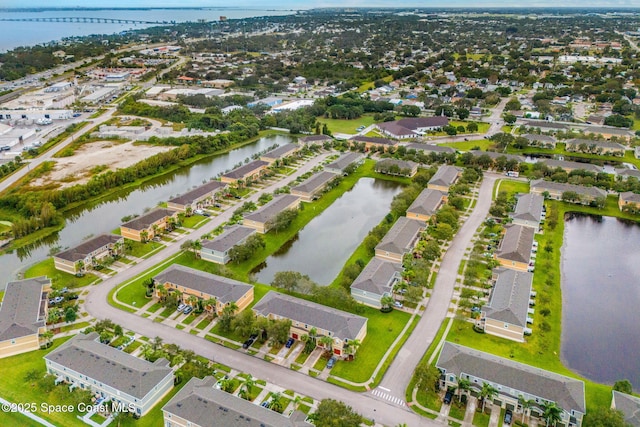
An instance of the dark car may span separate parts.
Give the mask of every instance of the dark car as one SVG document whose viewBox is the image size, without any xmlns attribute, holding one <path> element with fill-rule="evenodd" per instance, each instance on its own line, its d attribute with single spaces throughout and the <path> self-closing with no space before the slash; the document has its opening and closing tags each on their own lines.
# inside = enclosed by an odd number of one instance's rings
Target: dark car
<svg viewBox="0 0 640 427">
<path fill-rule="evenodd" d="M 291 348 L 291 347 L 295 341 L 293 338 L 289 338 L 286 343 L 285 346 L 287 348 Z"/>
<path fill-rule="evenodd" d="M 335 364 L 337 360 L 335 356 L 332 356 L 328 361 L 326 368 L 331 369 Z"/>
<path fill-rule="evenodd" d="M 243 349 L 248 349 L 256 340 L 258 336 L 257 334 L 253 334 L 242 344 Z"/>
<path fill-rule="evenodd" d="M 452 400 L 453 394 L 451 391 L 447 391 L 445 394 L 443 401 L 446 404 L 450 404 Z"/>
<path fill-rule="evenodd" d="M 513 415 L 511 410 L 507 409 L 504 416 L 503 424 L 508 425 L 512 423 L 512 417 Z"/>
</svg>

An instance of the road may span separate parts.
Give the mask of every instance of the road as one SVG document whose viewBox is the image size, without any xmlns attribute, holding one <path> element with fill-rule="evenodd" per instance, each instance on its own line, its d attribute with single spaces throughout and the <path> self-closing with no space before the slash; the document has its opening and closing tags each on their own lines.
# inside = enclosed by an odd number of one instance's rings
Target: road
<svg viewBox="0 0 640 427">
<path fill-rule="evenodd" d="M 491 136 L 497 133 L 502 132 L 501 128 L 505 125 L 505 123 L 502 117 L 503 112 L 506 105 L 510 98 L 503 98 L 497 106 L 493 110 L 489 118 L 490 125 L 489 129 L 486 134 L 487 136 Z"/>
<path fill-rule="evenodd" d="M 4 191 L 9 187 L 22 178 L 33 169 L 37 167 L 44 162 L 51 159 L 53 155 L 64 148 L 90 129 L 103 123 L 110 119 L 117 108 L 113 107 L 104 112 L 99 118 L 88 120 L 89 124 L 85 126 L 43 154 L 31 160 L 25 161 L 28 163 L 27 167 L 23 167 L 5 179 L 0 184 L 0 193 Z"/>
<path fill-rule="evenodd" d="M 384 376 L 379 386 L 389 395 L 397 397 L 404 397 L 412 377 L 413 371 L 433 341 L 442 323 L 447 315 L 450 302 L 452 298 L 459 266 L 464 257 L 465 250 L 471 241 L 475 232 L 485 219 L 491 205 L 493 185 L 500 175 L 492 175 L 486 174 L 480 188 L 476 206 L 466 221 L 456 234 L 449 248 L 443 258 L 433 290 L 427 308 L 413 332 L 397 355 Z"/>
</svg>

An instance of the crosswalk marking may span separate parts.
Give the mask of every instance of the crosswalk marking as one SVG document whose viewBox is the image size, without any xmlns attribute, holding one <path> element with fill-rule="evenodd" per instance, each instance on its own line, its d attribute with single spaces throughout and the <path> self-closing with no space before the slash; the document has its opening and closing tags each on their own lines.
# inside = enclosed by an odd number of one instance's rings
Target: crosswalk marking
<svg viewBox="0 0 640 427">
<path fill-rule="evenodd" d="M 371 393 L 375 396 L 376 396 L 389 401 L 397 405 L 404 406 L 406 406 L 404 400 L 397 397 L 393 396 L 378 389 L 374 389 Z"/>
</svg>

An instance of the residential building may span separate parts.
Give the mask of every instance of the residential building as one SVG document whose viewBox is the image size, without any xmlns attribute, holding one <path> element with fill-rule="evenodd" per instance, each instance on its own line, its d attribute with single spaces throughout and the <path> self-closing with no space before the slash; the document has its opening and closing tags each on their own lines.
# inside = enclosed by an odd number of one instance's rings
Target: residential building
<svg viewBox="0 0 640 427">
<path fill-rule="evenodd" d="M 161 299 L 160 285 L 170 293 L 178 290 L 181 294 L 181 302 L 191 306 L 195 305 L 190 301 L 189 296 L 194 296 L 204 304 L 203 308 L 211 313 L 215 309 L 216 314 L 220 315 L 225 307 L 233 303 L 238 307 L 237 312 L 244 310 L 254 299 L 253 286 L 245 283 L 177 264 L 172 264 L 171 266 L 152 278 L 156 287 L 156 297 Z M 215 307 L 206 303 L 214 298 L 216 302 Z"/>
<path fill-rule="evenodd" d="M 623 192 L 619 194 L 618 204 L 620 211 L 625 207 L 637 209 L 640 208 L 640 194 L 629 191 L 630 192 Z"/>
<path fill-rule="evenodd" d="M 634 427 L 640 427 L 640 398 L 614 390 L 612 393 L 612 399 L 611 408 L 622 412 L 626 423 Z"/>
<path fill-rule="evenodd" d="M 599 141 L 575 138 L 566 141 L 566 151 L 592 153 L 604 155 L 615 155 L 624 156 L 625 152 L 627 148 L 622 144 L 606 141 Z"/>
<path fill-rule="evenodd" d="M 326 171 L 321 171 L 311 176 L 298 185 L 291 188 L 291 194 L 300 197 L 301 201 L 310 202 L 318 197 L 324 191 L 327 186 L 339 176 L 332 172 Z"/>
<path fill-rule="evenodd" d="M 289 143 L 281 146 L 264 154 L 259 159 L 270 164 L 284 159 L 292 156 L 298 152 L 301 148 L 300 144 Z"/>
<path fill-rule="evenodd" d="M 544 207 L 544 197 L 538 194 L 527 193 L 518 195 L 515 210 L 511 215 L 514 224 L 534 228 L 534 230 L 538 230 L 541 221 L 543 217 Z"/>
<path fill-rule="evenodd" d="M 417 221 L 406 217 L 400 217 L 375 248 L 375 256 L 383 260 L 401 263 L 403 258 L 404 254 L 411 252 L 419 239 L 421 233 L 425 227 L 425 223 L 421 221 Z"/>
<path fill-rule="evenodd" d="M 524 134 L 519 136 L 526 138 L 529 142 L 529 145 L 542 148 L 547 148 L 551 149 L 555 148 L 557 140 L 553 136 L 540 134 Z"/>
<path fill-rule="evenodd" d="M 532 286 L 533 274 L 525 271 L 519 271 L 506 268 L 499 268 L 494 270 L 494 278 L 495 282 L 490 295 L 488 304 L 482 307 L 481 316 L 477 323 L 486 333 L 519 342 L 524 342 L 524 337 L 527 327 L 529 316 L 533 309 L 529 308 Z"/>
<path fill-rule="evenodd" d="M 225 188 L 227 184 L 222 182 L 213 180 L 194 189 L 183 194 L 183 195 L 170 199 L 167 204 L 168 208 L 184 212 L 188 209 L 195 210 L 212 204 L 216 199 L 220 191 L 221 191 Z"/>
<path fill-rule="evenodd" d="M 330 142 L 333 140 L 330 136 L 326 135 L 310 135 L 308 136 L 302 137 L 298 139 L 298 143 L 305 145 L 311 145 L 315 144 L 322 145 L 326 142 Z"/>
<path fill-rule="evenodd" d="M 454 166 L 442 165 L 433 176 L 428 183 L 428 189 L 438 190 L 443 192 L 448 193 L 450 186 L 454 185 L 462 174 L 462 169 Z"/>
<path fill-rule="evenodd" d="M 122 237 L 140 242 L 147 241 L 154 238 L 160 232 L 172 228 L 171 222 L 177 220 L 178 212 L 170 209 L 158 208 L 121 225 L 120 229 Z"/>
<path fill-rule="evenodd" d="M 121 254 L 124 248 L 124 237 L 111 234 L 103 234 L 86 241 L 77 246 L 64 251 L 60 252 L 53 256 L 54 263 L 54 267 L 58 270 L 73 274 L 82 273 L 98 265 L 106 258 Z"/>
<path fill-rule="evenodd" d="M 530 192 L 536 194 L 556 200 L 561 200 L 564 192 L 575 192 L 580 198 L 580 203 L 587 204 L 598 198 L 606 198 L 607 194 L 606 191 L 596 187 L 589 187 L 558 182 L 546 181 L 541 179 L 541 180 L 532 181 L 530 184 Z"/>
<path fill-rule="evenodd" d="M 420 221 L 427 222 L 447 200 L 447 193 L 437 190 L 428 188 L 423 190 L 409 207 L 406 213 L 407 218 Z"/>
<path fill-rule="evenodd" d="M 487 156 L 491 158 L 495 162 L 499 158 L 503 157 L 510 161 L 515 161 L 519 163 L 525 162 L 525 158 L 522 156 L 491 151 L 471 150 L 468 152 L 473 153 L 474 157 L 484 156 L 482 155 Z"/>
<path fill-rule="evenodd" d="M 220 176 L 223 183 L 236 184 L 241 184 L 249 180 L 255 180 L 260 178 L 264 173 L 269 164 L 269 163 L 262 160 L 254 160 L 231 171 Z"/>
<path fill-rule="evenodd" d="M 586 410 L 584 385 L 582 381 L 537 368 L 449 342 L 445 342 L 436 365 L 442 373 L 440 381 L 440 388 L 457 387 L 459 378 L 471 382 L 471 394 L 478 395 L 484 383 L 489 384 L 499 392 L 492 402 L 499 407 L 519 413 L 525 410 L 519 402 L 519 397 L 534 401 L 533 406 L 528 410 L 534 417 L 542 417 L 544 405 L 552 402 L 562 409 L 561 419 L 557 426 L 572 427 L 580 427 Z"/>
<path fill-rule="evenodd" d="M 584 129 L 583 131 L 588 134 L 602 135 L 606 139 L 610 139 L 615 136 L 619 139 L 631 140 L 635 136 L 633 132 L 627 129 L 620 128 L 616 127 L 600 126 L 592 126 Z"/>
<path fill-rule="evenodd" d="M 401 264 L 383 260 L 374 256 L 351 285 L 351 294 L 353 298 L 362 303 L 377 308 L 381 308 L 381 299 L 385 296 L 391 296 L 394 286 L 401 278 L 402 268 Z"/>
<path fill-rule="evenodd" d="M 639 180 L 640 180 L 640 170 L 634 169 L 620 168 L 615 170 L 616 175 L 617 175 L 623 178 L 621 179 L 626 179 L 630 177 L 633 177 Z"/>
<path fill-rule="evenodd" d="M 324 336 L 332 337 L 333 341 L 331 348 L 334 355 L 343 357 L 349 354 L 349 342 L 355 340 L 362 342 L 367 334 L 367 318 L 301 299 L 275 292 L 270 291 L 252 308 L 257 315 L 271 319 L 288 319 L 292 321 L 290 336 L 299 341 L 303 335 L 308 335 L 314 328 L 318 345 L 322 346 L 320 338 Z"/>
<path fill-rule="evenodd" d="M 147 414 L 173 387 L 174 376 L 168 360 L 161 358 L 152 363 L 100 342 L 98 333 L 93 332 L 87 335 L 79 334 L 44 356 L 47 373 L 65 382 L 90 391 L 104 401 L 111 401 L 134 409 L 134 414 L 140 416 Z"/>
<path fill-rule="evenodd" d="M 48 294 L 51 290 L 51 280 L 43 276 L 39 277 L 15 281 L 7 283 L 3 299 L 0 305 L 0 358 L 40 349 L 40 337 L 46 330 L 46 325 L 48 305 Z"/>
<path fill-rule="evenodd" d="M 350 166 L 354 164 L 360 164 L 364 161 L 364 156 L 362 153 L 354 152 L 348 152 L 343 154 L 335 161 L 326 165 L 325 168 L 326 171 L 333 172 L 341 175 L 345 175 L 345 170 Z"/>
<path fill-rule="evenodd" d="M 453 154 L 457 151 L 454 148 L 441 145 L 415 143 L 411 143 L 406 145 L 407 150 L 413 149 L 417 151 L 421 151 L 427 154 L 433 153 L 440 154 Z"/>
<path fill-rule="evenodd" d="M 589 163 L 569 161 L 551 159 L 539 160 L 539 162 L 544 164 L 551 169 L 560 168 L 567 172 L 570 172 L 574 170 L 583 170 L 596 173 L 602 172 L 602 167 Z"/>
<path fill-rule="evenodd" d="M 407 118 L 396 121 L 379 123 L 376 126 L 380 132 L 390 137 L 398 139 L 414 138 L 423 135 L 429 131 L 436 131 L 441 129 L 449 124 L 449 119 L 444 116 L 436 116 L 432 117 Z"/>
<path fill-rule="evenodd" d="M 237 245 L 243 244 L 250 235 L 254 234 L 256 230 L 252 228 L 234 225 L 212 240 L 203 240 L 201 243 L 201 247 L 198 253 L 201 259 L 220 264 L 227 264 L 230 260 L 229 251 Z"/>
<path fill-rule="evenodd" d="M 217 378 L 210 376 L 201 379 L 194 377 L 162 408 L 164 420 L 164 427 L 284 427 L 309 427 L 313 425 L 305 421 L 307 415 L 300 411 L 294 411 L 290 415 L 286 416 L 216 388 Z"/>
<path fill-rule="evenodd" d="M 505 231 L 503 234 L 502 239 L 493 258 L 500 262 L 500 264 L 506 267 L 522 271 L 526 271 L 529 269 L 531 260 L 531 253 L 533 245 L 535 231 L 533 228 L 512 224 L 505 227 Z"/>
<path fill-rule="evenodd" d="M 272 225 L 272 221 L 281 213 L 286 210 L 293 209 L 298 209 L 300 202 L 300 198 L 294 195 L 289 194 L 285 194 L 273 198 L 272 200 L 255 211 L 245 216 L 243 220 L 243 226 L 256 229 L 258 232 L 263 234 L 269 231 Z"/>
<path fill-rule="evenodd" d="M 532 128 L 538 128 L 544 131 L 564 131 L 569 129 L 569 126 L 561 123 L 554 122 L 543 120 L 524 120 L 523 123 L 526 126 Z"/>
<path fill-rule="evenodd" d="M 390 158 L 386 158 L 378 161 L 375 166 L 374 170 L 379 173 L 391 175 L 396 175 L 409 177 L 413 177 L 417 173 L 418 169 L 418 164 L 414 162 L 397 159 Z"/>
<path fill-rule="evenodd" d="M 351 141 L 360 143 L 364 143 L 366 151 L 370 151 L 373 148 L 378 148 L 383 147 L 387 152 L 389 148 L 395 148 L 398 146 L 398 142 L 396 141 L 384 138 L 374 137 L 360 136 L 356 136 L 352 138 L 351 137 Z"/>
</svg>

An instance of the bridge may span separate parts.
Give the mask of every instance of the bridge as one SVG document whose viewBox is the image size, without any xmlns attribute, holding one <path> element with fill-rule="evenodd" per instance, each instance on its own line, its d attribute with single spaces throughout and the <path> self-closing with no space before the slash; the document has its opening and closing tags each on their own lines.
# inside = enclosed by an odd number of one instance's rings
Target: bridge
<svg viewBox="0 0 640 427">
<path fill-rule="evenodd" d="M 151 21 L 127 19 L 109 18 L 74 17 L 43 17 L 39 18 L 0 18 L 0 22 L 43 22 L 66 23 L 95 23 L 118 24 L 134 24 L 157 25 L 172 25 L 177 23 L 174 21 Z"/>
</svg>

